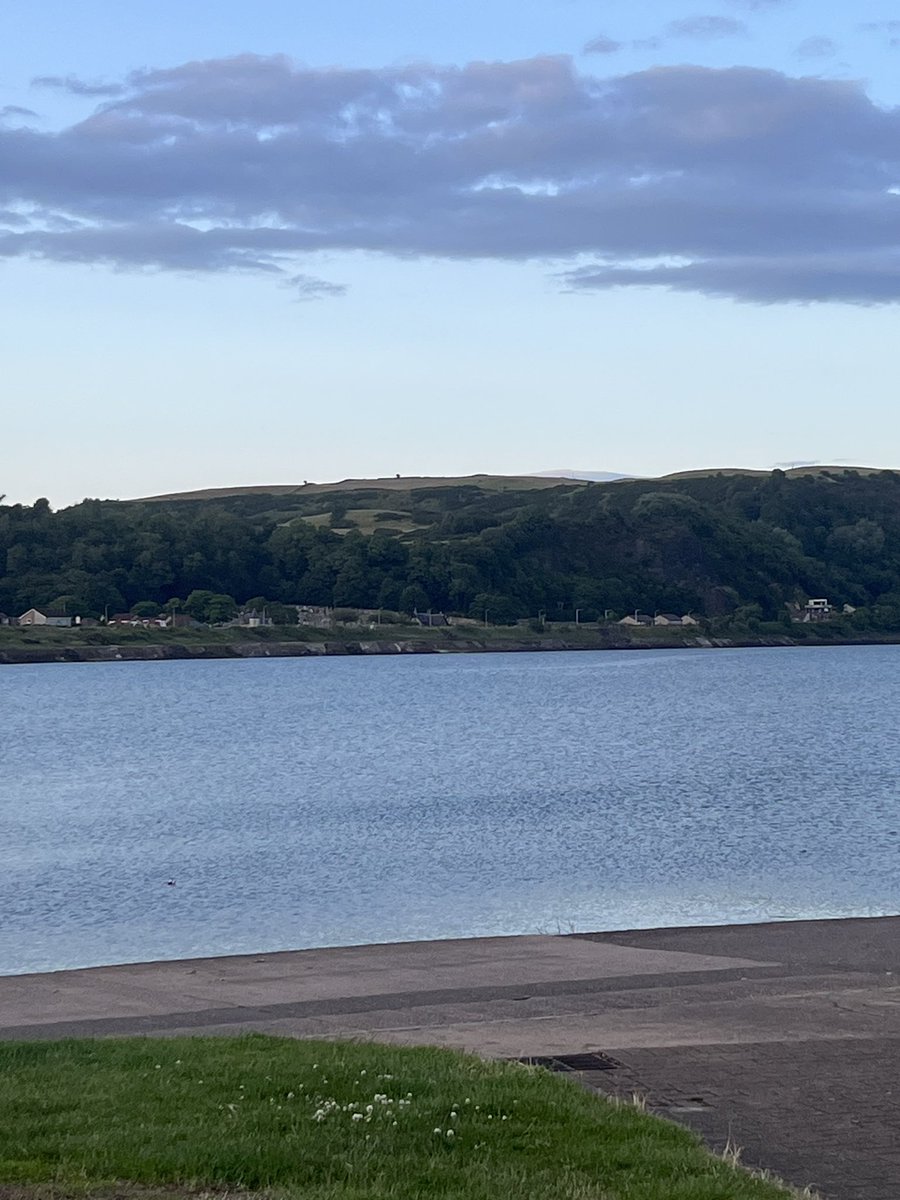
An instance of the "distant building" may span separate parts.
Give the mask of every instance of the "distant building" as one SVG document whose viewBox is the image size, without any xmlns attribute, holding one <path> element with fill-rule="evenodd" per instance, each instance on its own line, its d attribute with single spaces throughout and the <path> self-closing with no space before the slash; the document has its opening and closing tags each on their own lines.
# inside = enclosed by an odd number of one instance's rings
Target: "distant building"
<svg viewBox="0 0 900 1200">
<path fill-rule="evenodd" d="M 654 619 L 654 624 L 658 626 L 677 626 L 681 627 L 690 626 L 697 626 L 699 621 L 690 614 L 681 615 L 666 613 L 656 615 Z"/>
<path fill-rule="evenodd" d="M 75 623 L 75 618 L 57 609 L 48 608 L 41 610 L 32 607 L 18 618 L 18 625 L 26 626 L 72 627 Z"/>
<path fill-rule="evenodd" d="M 7 613 L 0 612 L 0 626 L 8 626 L 12 624 L 12 620 Z"/>
<path fill-rule="evenodd" d="M 807 622 L 812 622 L 825 620 L 829 620 L 833 612 L 828 600 L 824 598 L 808 600 L 802 612 L 802 621 Z"/>
<path fill-rule="evenodd" d="M 197 628 L 199 623 L 189 614 L 180 613 L 173 613 L 165 618 L 165 627 L 170 629 L 179 628 Z"/>
<path fill-rule="evenodd" d="M 265 610 L 259 612 L 255 609 L 241 611 L 236 623 L 240 626 L 253 628 L 273 625 L 272 619 L 266 614 Z"/>
<path fill-rule="evenodd" d="M 323 606 L 298 605 L 298 624 L 320 628 L 331 628 L 334 623 L 331 609 Z"/>
<path fill-rule="evenodd" d="M 448 627 L 450 623 L 445 614 L 428 612 L 426 613 L 415 611 L 413 615 L 420 625 L 427 627 Z"/>
<path fill-rule="evenodd" d="M 621 619 L 618 623 L 627 626 L 652 626 L 654 623 L 654 618 L 645 613 L 641 613 L 637 611 Z"/>
</svg>

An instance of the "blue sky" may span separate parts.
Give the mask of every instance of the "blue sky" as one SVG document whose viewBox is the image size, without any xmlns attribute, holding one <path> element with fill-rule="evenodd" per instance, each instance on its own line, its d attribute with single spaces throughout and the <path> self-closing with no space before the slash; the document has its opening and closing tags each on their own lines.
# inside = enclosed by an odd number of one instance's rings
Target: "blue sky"
<svg viewBox="0 0 900 1200">
<path fill-rule="evenodd" d="M 658 2 L 380 0 L 202 5 L 52 1 L 5 14 L 0 50 L 0 252 L 3 286 L 4 409 L 0 491 L 17 500 L 139 495 L 193 487 L 411 474 L 513 473 L 558 467 L 654 474 L 696 467 L 814 461 L 900 466 L 895 396 L 900 254 L 900 20 L 890 4 L 823 5 L 801 0 Z"/>
</svg>

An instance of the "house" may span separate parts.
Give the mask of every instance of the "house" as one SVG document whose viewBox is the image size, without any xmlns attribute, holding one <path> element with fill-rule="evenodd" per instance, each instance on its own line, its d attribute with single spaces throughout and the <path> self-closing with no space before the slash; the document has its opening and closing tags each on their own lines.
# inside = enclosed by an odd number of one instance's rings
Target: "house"
<svg viewBox="0 0 900 1200">
<path fill-rule="evenodd" d="M 831 619 L 832 613 L 831 607 L 828 600 L 824 598 L 808 600 L 802 611 L 801 620 L 806 623 Z"/>
<path fill-rule="evenodd" d="M 61 610 L 48 607 L 42 610 L 32 608 L 28 610 L 18 618 L 18 625 L 25 626 L 72 627 L 75 623 L 75 619 Z"/>
<path fill-rule="evenodd" d="M 444 613 L 431 613 L 433 612 L 422 613 L 414 611 L 414 618 L 418 621 L 420 625 L 428 627 L 444 627 L 449 626 L 450 622 Z"/>
<path fill-rule="evenodd" d="M 697 626 L 699 623 L 696 618 L 688 614 L 681 616 L 669 613 L 658 613 L 654 618 L 653 624 L 656 626 Z"/>
<path fill-rule="evenodd" d="M 320 628 L 331 628 L 334 623 L 332 612 L 329 608 L 322 606 L 298 605 L 298 624 Z"/>
<path fill-rule="evenodd" d="M 635 612 L 621 619 L 618 623 L 623 625 L 632 626 L 652 626 L 654 623 L 654 618 L 644 613 L 635 610 Z"/>
<path fill-rule="evenodd" d="M 266 614 L 265 610 L 259 612 L 255 609 L 245 610 L 240 613 L 236 624 L 243 627 L 252 627 L 271 626 L 273 622 L 271 618 Z"/>
<path fill-rule="evenodd" d="M 165 618 L 164 627 L 169 629 L 184 628 L 195 628 L 199 627 L 199 623 L 189 614 L 181 613 L 173 613 Z"/>
</svg>

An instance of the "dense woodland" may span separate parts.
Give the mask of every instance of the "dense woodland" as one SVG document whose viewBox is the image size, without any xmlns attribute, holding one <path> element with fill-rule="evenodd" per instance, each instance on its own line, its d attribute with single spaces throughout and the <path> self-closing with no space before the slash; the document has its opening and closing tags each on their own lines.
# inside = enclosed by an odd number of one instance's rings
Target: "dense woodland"
<svg viewBox="0 0 900 1200">
<path fill-rule="evenodd" d="M 44 499 L 31 506 L 0 505 L 0 610 L 16 615 L 32 606 L 53 605 L 87 616 L 129 610 L 137 604 L 183 606 L 208 619 L 225 619 L 246 600 L 482 615 L 499 624 L 544 613 L 547 620 L 571 619 L 577 607 L 583 621 L 638 609 L 694 613 L 720 624 L 786 623 L 789 603 L 819 596 L 860 609 L 851 619 L 859 629 L 900 629 L 900 474 L 841 472 L 790 475 L 777 471 L 765 476 L 716 474 L 668 481 L 636 481 L 517 490 L 463 485 L 398 490 L 316 491 L 299 488 L 288 495 L 250 494 L 207 500 L 124 502 L 89 500 L 54 513 Z"/>
</svg>

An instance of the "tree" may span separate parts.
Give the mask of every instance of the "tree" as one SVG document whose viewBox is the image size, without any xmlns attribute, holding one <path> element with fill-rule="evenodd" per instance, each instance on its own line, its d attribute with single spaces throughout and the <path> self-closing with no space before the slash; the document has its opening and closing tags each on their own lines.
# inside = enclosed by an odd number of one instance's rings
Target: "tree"
<svg viewBox="0 0 900 1200">
<path fill-rule="evenodd" d="M 160 605 L 153 601 L 139 601 L 131 606 L 131 613 L 136 616 L 142 618 L 152 618 L 158 616 L 160 612 Z"/>
<path fill-rule="evenodd" d="M 275 625 L 286 626 L 296 625 L 298 622 L 298 612 L 296 606 L 277 602 L 272 602 L 264 605 L 264 610 Z"/>
<path fill-rule="evenodd" d="M 225 594 L 214 594 L 209 601 L 207 607 L 207 621 L 211 624 L 221 624 L 231 620 L 237 615 L 238 607 L 233 597 Z"/>
</svg>

